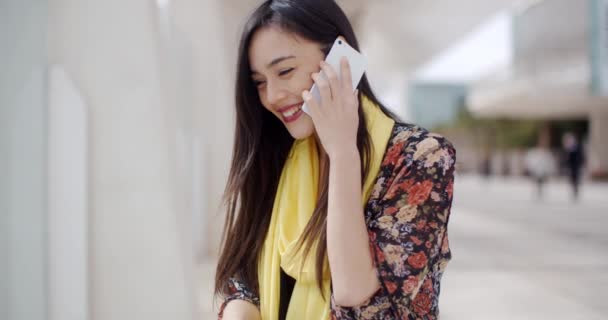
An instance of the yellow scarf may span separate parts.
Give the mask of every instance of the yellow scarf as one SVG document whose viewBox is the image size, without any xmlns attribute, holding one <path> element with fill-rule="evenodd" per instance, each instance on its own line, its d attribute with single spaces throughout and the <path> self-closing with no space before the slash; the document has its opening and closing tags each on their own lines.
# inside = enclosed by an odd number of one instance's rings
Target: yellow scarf
<svg viewBox="0 0 608 320">
<path fill-rule="evenodd" d="M 280 268 L 296 281 L 289 304 L 287 320 L 305 319 L 310 320 L 325 320 L 330 318 L 330 279 L 329 274 L 324 275 L 323 289 L 326 300 L 324 300 L 318 288 L 315 276 L 315 250 L 314 246 L 306 260 L 303 256 L 302 250 L 296 250 L 296 245 L 313 212 L 316 203 L 319 173 L 319 158 L 315 138 L 309 138 L 295 141 L 282 171 L 274 203 L 270 224 L 261 254 L 258 269 L 261 311 L 262 320 L 277 320 L 280 300 Z M 392 119 L 383 114 L 377 106 L 364 97 L 361 102 L 373 145 L 370 168 L 370 174 L 363 184 L 363 206 L 367 201 L 382 160 L 383 154 L 391 134 L 394 123 Z"/>
</svg>

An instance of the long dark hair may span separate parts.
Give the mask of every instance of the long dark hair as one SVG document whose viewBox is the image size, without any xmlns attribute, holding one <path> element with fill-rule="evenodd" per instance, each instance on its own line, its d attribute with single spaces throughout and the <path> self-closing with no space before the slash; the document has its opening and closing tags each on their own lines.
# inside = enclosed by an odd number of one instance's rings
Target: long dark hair
<svg viewBox="0 0 608 320">
<path fill-rule="evenodd" d="M 236 131 L 230 173 L 224 196 L 227 213 L 227 219 L 224 227 L 221 252 L 215 276 L 215 294 L 225 296 L 229 294 L 228 279 L 234 277 L 247 284 L 254 293 L 259 294 L 258 275 L 258 261 L 269 226 L 273 204 L 281 172 L 293 142 L 292 138 L 280 120 L 262 106 L 257 89 L 251 79 L 248 52 L 253 34 L 261 28 L 272 25 L 319 43 L 326 56 L 336 37 L 341 35 L 354 48 L 359 50 L 359 45 L 351 25 L 341 8 L 332 0 L 273 0 L 262 3 L 252 14 L 243 29 L 238 54 L 238 64 L 236 82 Z M 328 192 L 328 169 L 320 173 L 320 190 L 315 209 L 299 243 L 307 257 L 314 243 L 318 243 L 316 261 L 316 277 L 320 289 L 322 285 L 322 277 L 327 261 L 326 231 Z M 363 182 L 369 171 L 369 163 L 372 147 L 362 108 L 359 106 L 359 123 L 357 137 L 357 145 L 360 152 L 362 166 L 361 173 Z M 365 75 L 358 86 L 360 103 L 362 94 L 379 106 L 386 115 L 397 118 L 376 98 Z M 321 161 L 328 163 L 328 155 L 322 154 Z"/>
</svg>

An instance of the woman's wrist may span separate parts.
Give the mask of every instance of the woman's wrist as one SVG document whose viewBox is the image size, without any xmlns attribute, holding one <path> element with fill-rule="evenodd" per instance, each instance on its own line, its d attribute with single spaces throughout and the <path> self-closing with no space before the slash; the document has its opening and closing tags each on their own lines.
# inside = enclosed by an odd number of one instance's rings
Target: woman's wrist
<svg viewBox="0 0 608 320">
<path fill-rule="evenodd" d="M 330 159 L 330 162 L 334 161 L 335 162 L 350 161 L 354 159 L 360 160 L 359 159 L 360 155 L 358 149 L 356 145 L 352 145 L 354 146 L 344 146 L 330 152 L 328 152 L 328 155 Z"/>
</svg>

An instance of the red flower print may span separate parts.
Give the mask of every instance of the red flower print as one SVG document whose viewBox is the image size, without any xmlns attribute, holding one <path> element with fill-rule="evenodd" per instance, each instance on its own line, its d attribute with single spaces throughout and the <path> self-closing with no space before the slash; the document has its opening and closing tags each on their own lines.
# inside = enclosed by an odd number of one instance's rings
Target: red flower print
<svg viewBox="0 0 608 320">
<path fill-rule="evenodd" d="M 390 207 L 388 208 L 383 212 L 388 215 L 393 215 L 399 211 L 399 209 L 395 207 Z"/>
<path fill-rule="evenodd" d="M 383 251 L 378 247 L 376 247 L 376 253 L 379 265 L 385 261 L 385 257 Z"/>
<path fill-rule="evenodd" d="M 409 294 L 413 292 L 416 288 L 418 285 L 418 278 L 415 276 L 409 276 L 407 280 L 403 283 L 402 289 L 404 293 Z"/>
<path fill-rule="evenodd" d="M 419 245 L 422 244 L 422 240 L 421 240 L 417 237 L 416 236 L 412 236 L 411 238 L 410 236 L 411 241 L 414 242 L 415 245 Z"/>
<path fill-rule="evenodd" d="M 393 184 L 387 192 L 387 198 L 394 198 L 401 191 L 407 190 L 411 188 L 411 187 L 414 183 L 414 181 L 409 179 L 407 179 L 403 181 L 402 182 Z"/>
<path fill-rule="evenodd" d="M 394 145 L 388 150 L 386 155 L 382 164 L 382 166 L 391 165 L 395 166 L 395 167 L 399 165 L 403 159 L 400 159 L 401 154 L 404 146 L 405 145 L 405 141 L 400 142 Z"/>
<path fill-rule="evenodd" d="M 375 246 L 370 242 L 369 245 L 370 255 L 373 259 L 375 252 Z M 376 263 L 374 258 L 372 261 L 373 266 L 376 267 Z"/>
<path fill-rule="evenodd" d="M 425 253 L 423 252 L 419 252 L 417 253 L 409 256 L 407 260 L 408 263 L 413 267 L 417 269 L 421 269 L 426 266 L 427 262 L 428 261 Z"/>
<path fill-rule="evenodd" d="M 433 286 L 432 282 L 430 278 L 428 278 L 424 281 L 423 286 L 423 287 L 426 293 L 432 293 L 433 291 Z"/>
<path fill-rule="evenodd" d="M 408 203 L 411 205 L 418 205 L 424 203 L 428 198 L 432 189 L 433 185 L 431 181 L 426 180 L 421 182 L 418 182 L 412 186 L 407 190 L 408 196 Z"/>
<path fill-rule="evenodd" d="M 429 313 L 430 311 L 432 299 L 431 298 L 428 294 L 421 292 L 417 294 L 412 303 L 413 308 L 415 313 L 420 316 L 423 316 Z"/>
<path fill-rule="evenodd" d="M 419 230 L 424 230 L 426 226 L 427 222 L 426 219 L 423 219 L 419 220 L 416 224 L 416 228 Z"/>
<path fill-rule="evenodd" d="M 369 237 L 371 241 L 372 242 L 376 241 L 377 236 L 376 233 L 372 232 L 373 231 L 368 231 Z"/>
<path fill-rule="evenodd" d="M 386 281 L 385 284 L 387 289 L 390 294 L 394 293 L 396 291 L 397 287 L 396 283 L 395 283 L 391 281 Z"/>
<path fill-rule="evenodd" d="M 448 199 L 452 199 L 453 192 L 454 186 L 454 185 L 453 181 L 450 181 L 446 188 L 446 191 L 448 195 Z"/>
</svg>

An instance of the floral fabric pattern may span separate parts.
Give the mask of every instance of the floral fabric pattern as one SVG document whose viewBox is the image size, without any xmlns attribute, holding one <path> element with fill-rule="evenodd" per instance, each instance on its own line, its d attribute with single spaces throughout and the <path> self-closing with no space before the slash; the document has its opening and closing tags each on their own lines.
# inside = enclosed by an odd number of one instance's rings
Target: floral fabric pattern
<svg viewBox="0 0 608 320">
<path fill-rule="evenodd" d="M 242 282 L 235 278 L 229 278 L 228 284 L 230 295 L 223 301 L 218 315 L 219 319 L 222 319 L 224 309 L 228 302 L 235 300 L 242 300 L 247 301 L 259 307 L 260 302 L 258 297 Z"/>
<path fill-rule="evenodd" d="M 333 297 L 331 303 L 331 320 L 383 320 L 393 319 L 416 320 L 433 320 L 438 318 L 438 301 L 440 290 L 440 280 L 451 255 L 448 239 L 447 228 L 452 203 L 456 153 L 451 143 L 444 137 L 431 133 L 420 127 L 397 123 L 394 127 L 384 158 L 371 195 L 364 210 L 370 241 L 370 247 L 381 285 L 378 291 L 363 304 L 355 307 L 342 307 L 335 304 Z M 259 306 L 259 299 L 243 284 L 231 280 L 230 286 L 232 293 L 222 305 L 221 311 L 228 301 L 241 298 Z"/>
</svg>

